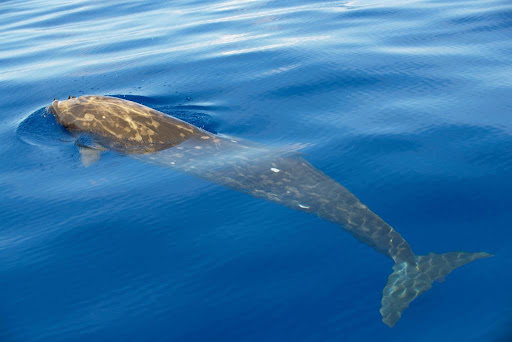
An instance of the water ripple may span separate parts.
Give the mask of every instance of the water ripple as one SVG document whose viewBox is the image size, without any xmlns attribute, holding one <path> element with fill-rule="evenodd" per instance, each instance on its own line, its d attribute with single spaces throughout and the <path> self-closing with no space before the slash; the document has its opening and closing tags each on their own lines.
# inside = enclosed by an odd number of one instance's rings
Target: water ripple
<svg viewBox="0 0 512 342">
<path fill-rule="evenodd" d="M 231 0 L 163 2 L 79 0 L 45 1 L 8 0 L 0 4 L 0 191 L 0 341 L 160 340 L 289 341 L 373 341 L 377 335 L 380 341 L 491 341 L 508 335 L 511 279 L 506 271 L 512 259 L 509 246 L 512 126 L 510 121 L 512 8 L 509 0 L 474 1 L 416 0 L 294 1 Z M 486 250 L 497 255 L 491 262 L 468 267 L 412 304 L 395 329 L 382 326 L 378 310 L 382 288 L 391 270 L 390 262 L 327 222 L 211 184 L 197 178 L 140 162 L 114 152 L 104 152 L 99 162 L 85 169 L 73 140 L 44 109 L 52 99 L 85 94 L 112 95 L 139 102 L 217 134 L 249 140 L 265 146 L 299 152 L 316 167 L 341 183 L 405 236 L 417 253 L 454 250 Z"/>
</svg>

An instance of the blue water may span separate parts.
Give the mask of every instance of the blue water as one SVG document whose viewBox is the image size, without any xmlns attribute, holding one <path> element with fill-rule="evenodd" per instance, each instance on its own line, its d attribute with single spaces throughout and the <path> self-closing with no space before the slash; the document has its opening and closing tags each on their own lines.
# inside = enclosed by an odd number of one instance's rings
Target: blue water
<svg viewBox="0 0 512 342">
<path fill-rule="evenodd" d="M 3 1 L 0 5 L 0 341 L 438 341 L 512 341 L 512 199 L 512 4 L 509 0 L 353 1 L 110 1 Z M 271 147 L 299 149 L 310 162 L 349 189 L 407 239 L 417 254 L 462 250 L 491 252 L 496 256 L 461 267 L 414 301 L 393 329 L 382 324 L 379 312 L 382 290 L 392 269 L 392 261 L 357 240 L 332 223 L 183 174 L 107 151 L 99 162 L 85 169 L 72 139 L 44 109 L 53 99 L 86 94 L 117 95 L 129 98 L 221 134 L 254 141 Z"/>
</svg>

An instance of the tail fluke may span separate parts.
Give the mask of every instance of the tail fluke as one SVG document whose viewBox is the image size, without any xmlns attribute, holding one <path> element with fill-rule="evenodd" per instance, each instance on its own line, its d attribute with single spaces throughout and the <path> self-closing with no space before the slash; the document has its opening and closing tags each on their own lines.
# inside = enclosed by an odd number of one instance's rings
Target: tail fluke
<svg viewBox="0 0 512 342">
<path fill-rule="evenodd" d="M 476 253 L 450 252 L 452 253 L 438 254 L 430 253 L 429 255 L 417 257 L 417 265 L 412 265 L 405 262 L 394 265 L 393 272 L 389 277 L 383 293 L 380 312 L 382 316 L 382 321 L 388 326 L 393 327 L 400 318 L 402 313 L 417 296 L 431 288 L 433 281 L 437 280 L 442 281 L 447 274 L 457 268 L 475 260 L 492 256 L 493 255 L 484 252 Z"/>
</svg>

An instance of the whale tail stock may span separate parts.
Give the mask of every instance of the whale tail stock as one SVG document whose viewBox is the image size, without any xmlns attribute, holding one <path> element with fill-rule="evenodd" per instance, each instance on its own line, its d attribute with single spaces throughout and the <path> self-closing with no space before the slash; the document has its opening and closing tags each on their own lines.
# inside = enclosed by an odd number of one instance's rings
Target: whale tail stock
<svg viewBox="0 0 512 342">
<path fill-rule="evenodd" d="M 388 281 L 383 291 L 382 304 L 380 311 L 382 317 L 382 321 L 388 326 L 393 327 L 400 318 L 402 313 L 417 296 L 431 288 L 432 284 L 435 280 L 443 281 L 445 276 L 455 269 L 466 264 L 478 259 L 489 257 L 493 255 L 483 252 L 477 253 L 449 252 L 451 253 L 439 254 L 430 253 L 424 256 L 417 256 L 417 264 L 410 264 L 406 262 L 396 263 L 393 268 L 393 273 L 389 276 Z"/>
</svg>

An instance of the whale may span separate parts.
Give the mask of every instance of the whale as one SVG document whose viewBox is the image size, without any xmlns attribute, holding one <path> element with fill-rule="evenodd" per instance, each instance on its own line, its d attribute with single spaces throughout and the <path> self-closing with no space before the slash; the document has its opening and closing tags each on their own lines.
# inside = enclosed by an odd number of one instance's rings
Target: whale
<svg viewBox="0 0 512 342">
<path fill-rule="evenodd" d="M 94 95 L 86 95 L 62 100 L 55 100 L 46 109 L 54 115 L 58 123 L 74 136 L 84 165 L 88 166 L 98 161 L 103 151 L 112 150 L 124 155 L 182 172 L 188 173 L 213 183 L 299 211 L 316 215 L 339 226 L 358 240 L 394 261 L 393 270 L 383 290 L 380 311 L 383 323 L 391 327 L 395 325 L 411 302 L 421 294 L 430 289 L 435 281 L 443 281 L 446 276 L 455 269 L 476 260 L 492 256 L 485 252 L 451 252 L 439 254 L 416 255 L 406 240 L 400 234 L 346 188 L 308 162 L 302 154 L 285 150 L 271 148 L 252 142 L 211 133 L 186 122 L 143 105 L 117 97 Z"/>
</svg>

